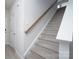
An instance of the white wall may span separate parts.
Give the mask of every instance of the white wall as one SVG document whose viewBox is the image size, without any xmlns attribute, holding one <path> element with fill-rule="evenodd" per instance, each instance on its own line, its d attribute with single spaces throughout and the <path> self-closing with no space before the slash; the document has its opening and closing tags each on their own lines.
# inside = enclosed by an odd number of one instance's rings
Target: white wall
<svg viewBox="0 0 79 59">
<path fill-rule="evenodd" d="M 72 30 L 73 26 L 72 28 L 73 24 L 73 4 L 72 0 L 69 0 L 69 2 L 67 4 L 66 10 L 62 20 L 62 22 L 59 29 L 57 37 L 57 39 L 62 40 L 68 41 L 72 41 L 72 32 L 73 28 Z"/>
<path fill-rule="evenodd" d="M 8 9 L 5 9 L 5 26 L 6 30 L 5 35 L 5 44 L 9 44 L 10 36 L 10 14 Z"/>
<path fill-rule="evenodd" d="M 14 5 L 13 5 L 11 9 L 11 13 L 10 18 L 11 16 L 10 20 L 11 18 L 10 27 L 10 42 L 11 44 L 10 45 L 14 47 L 22 57 L 24 53 L 24 3 L 23 5 L 24 1 L 23 0 L 19 0 L 17 1 L 16 1 Z"/>
<path fill-rule="evenodd" d="M 25 29 L 27 29 L 27 25 L 28 25 L 32 23 L 36 20 L 49 8 L 56 0 L 25 0 L 25 8 L 24 6 L 25 14 L 25 25 L 24 23 L 25 27 L 24 25 Z"/>
</svg>

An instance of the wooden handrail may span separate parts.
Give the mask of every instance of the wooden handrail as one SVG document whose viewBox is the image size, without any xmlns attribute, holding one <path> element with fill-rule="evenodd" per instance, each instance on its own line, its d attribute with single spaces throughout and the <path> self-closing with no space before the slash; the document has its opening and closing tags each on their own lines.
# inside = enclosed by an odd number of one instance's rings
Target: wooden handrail
<svg viewBox="0 0 79 59">
<path fill-rule="evenodd" d="M 53 4 L 41 15 L 38 19 L 31 23 L 30 24 L 32 25 L 27 24 L 26 26 L 27 30 L 26 28 L 25 31 L 27 34 L 30 30 L 31 32 L 31 30 L 39 21 L 49 10 L 53 7 L 56 2 L 57 4 L 57 0 L 56 0 L 54 4 Z M 29 26 L 29 27 L 28 28 L 28 26 Z"/>
</svg>

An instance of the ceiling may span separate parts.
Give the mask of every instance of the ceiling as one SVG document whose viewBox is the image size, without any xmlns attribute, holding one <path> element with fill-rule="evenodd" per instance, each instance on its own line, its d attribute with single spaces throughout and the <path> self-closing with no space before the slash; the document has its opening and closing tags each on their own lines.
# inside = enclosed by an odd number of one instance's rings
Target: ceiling
<svg viewBox="0 0 79 59">
<path fill-rule="evenodd" d="M 10 9 L 13 4 L 16 0 L 5 0 L 5 7 L 6 9 Z"/>
</svg>

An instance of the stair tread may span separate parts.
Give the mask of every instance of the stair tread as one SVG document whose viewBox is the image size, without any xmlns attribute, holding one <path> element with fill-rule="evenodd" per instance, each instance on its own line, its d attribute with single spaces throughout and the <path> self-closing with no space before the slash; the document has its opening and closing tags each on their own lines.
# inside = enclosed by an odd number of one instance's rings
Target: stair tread
<svg viewBox="0 0 79 59">
<path fill-rule="evenodd" d="M 51 36 L 55 35 L 56 38 L 57 32 L 58 31 L 52 31 L 54 32 L 50 31 L 43 31 L 41 35 L 53 35 Z"/>
<path fill-rule="evenodd" d="M 39 46 L 35 45 L 33 49 L 32 47 L 32 51 L 33 51 L 46 58 L 49 57 L 58 57 L 58 54 L 46 49 Z"/>
<path fill-rule="evenodd" d="M 31 51 L 29 55 L 28 55 L 26 59 L 45 59 L 45 58 L 36 53 L 32 51 Z"/>
<path fill-rule="evenodd" d="M 49 28 L 45 28 L 44 31 L 58 31 L 58 28 L 51 28 L 53 29 Z"/>
<path fill-rule="evenodd" d="M 59 52 L 59 46 L 51 45 L 43 43 L 38 42 L 37 44 L 36 42 L 36 44 L 48 49 L 57 53 Z"/>
<path fill-rule="evenodd" d="M 58 27 L 60 25 L 54 24 L 48 24 L 47 27 Z"/>
<path fill-rule="evenodd" d="M 48 38 L 51 39 L 49 38 L 56 39 L 56 35 L 50 35 L 42 34 L 38 37 L 41 38 Z"/>
<path fill-rule="evenodd" d="M 51 34 L 56 33 L 59 31 L 55 30 L 50 31 L 48 30 L 44 30 L 43 33 L 53 33 Z"/>
<path fill-rule="evenodd" d="M 54 42 L 46 40 L 37 40 L 39 41 L 35 43 L 41 43 L 50 45 L 55 46 L 57 46 L 58 48 L 59 44 L 58 42 Z"/>
<path fill-rule="evenodd" d="M 56 38 L 56 32 L 55 34 L 53 33 L 54 34 L 50 33 L 43 33 L 39 36 L 42 38 L 44 37 L 45 39 L 45 37 L 52 38 Z"/>
<path fill-rule="evenodd" d="M 48 26 L 44 29 L 59 29 L 59 27 L 51 26 L 52 27 Z"/>
</svg>

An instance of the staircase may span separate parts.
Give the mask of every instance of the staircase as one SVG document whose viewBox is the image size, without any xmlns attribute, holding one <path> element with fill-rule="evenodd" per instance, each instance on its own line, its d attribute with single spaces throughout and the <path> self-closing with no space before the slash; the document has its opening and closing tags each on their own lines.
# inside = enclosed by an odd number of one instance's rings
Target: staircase
<svg viewBox="0 0 79 59">
<path fill-rule="evenodd" d="M 41 34 L 38 38 L 36 42 L 30 50 L 26 56 L 25 59 L 59 59 L 59 42 L 60 41 L 56 40 L 56 36 L 60 25 L 62 20 L 63 15 L 66 7 L 61 7 L 63 8 L 58 9 L 55 15 L 54 16 L 48 24 Z"/>
</svg>

